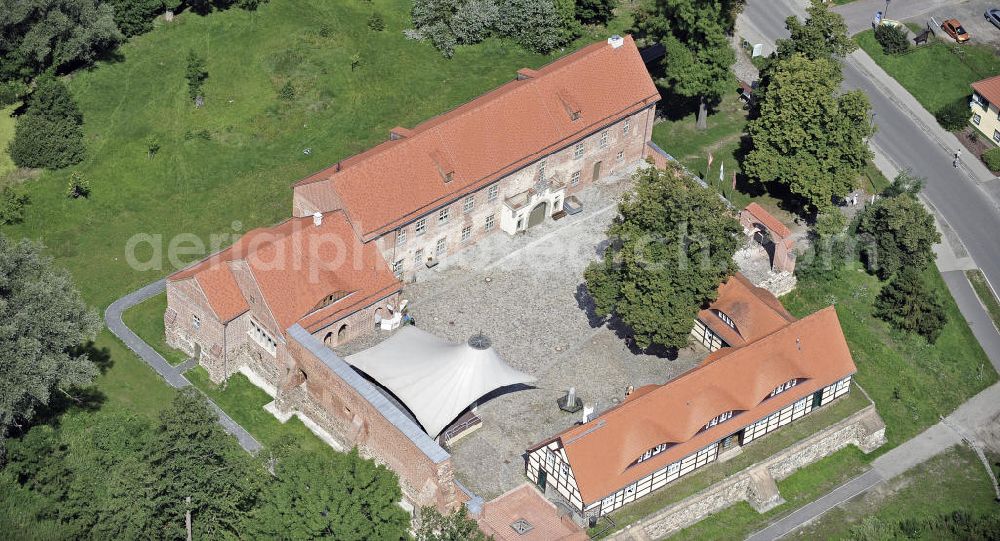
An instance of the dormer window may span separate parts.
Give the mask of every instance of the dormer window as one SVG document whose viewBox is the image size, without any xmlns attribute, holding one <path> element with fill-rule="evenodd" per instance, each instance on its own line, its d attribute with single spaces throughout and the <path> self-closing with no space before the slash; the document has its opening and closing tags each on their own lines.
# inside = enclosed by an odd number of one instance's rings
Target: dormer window
<svg viewBox="0 0 1000 541">
<path fill-rule="evenodd" d="M 728 420 L 732 418 L 734 413 L 732 410 L 730 410 L 719 415 L 711 420 L 705 425 L 705 429 L 708 429 Z"/>
<path fill-rule="evenodd" d="M 569 117 L 571 121 L 575 121 L 582 117 L 582 112 L 579 105 L 570 95 L 568 91 L 563 90 L 556 93 L 566 113 Z"/>
<path fill-rule="evenodd" d="M 770 395 L 771 398 L 797 385 L 799 379 L 793 379 L 778 386 L 774 389 Z"/>
<path fill-rule="evenodd" d="M 647 460 L 661 453 L 672 446 L 673 443 L 664 442 L 648 450 L 639 457 L 636 460 L 632 465 L 638 464 Z"/>
<path fill-rule="evenodd" d="M 738 330 L 733 320 L 727 315 L 721 311 L 717 310 L 713 310 L 717 317 L 725 323 L 734 330 Z"/>
<path fill-rule="evenodd" d="M 452 181 L 454 177 L 454 167 L 443 153 L 436 151 L 430 153 L 431 159 L 435 164 L 444 182 L 448 183 Z"/>
</svg>

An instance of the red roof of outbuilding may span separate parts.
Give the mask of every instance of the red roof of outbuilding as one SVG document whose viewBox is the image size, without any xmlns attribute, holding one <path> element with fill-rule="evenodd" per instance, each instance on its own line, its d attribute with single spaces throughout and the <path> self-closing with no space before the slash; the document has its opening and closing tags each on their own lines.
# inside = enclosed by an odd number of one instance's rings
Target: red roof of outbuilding
<svg viewBox="0 0 1000 541">
<path fill-rule="evenodd" d="M 286 329 L 299 322 L 308 330 L 313 331 L 399 290 L 401 286 L 388 267 L 375 245 L 360 243 L 342 211 L 324 214 L 321 225 L 314 225 L 312 217 L 290 219 L 273 227 L 257 229 L 249 232 L 228 248 L 167 278 L 174 281 L 195 277 L 203 288 L 218 318 L 225 322 L 247 310 L 248 304 L 233 275 L 231 264 L 236 261 L 245 261 L 270 311 L 281 328 Z M 319 307 L 328 294 L 342 297 L 326 306 Z"/>
<path fill-rule="evenodd" d="M 991 103 L 1000 105 L 1000 75 L 999 75 L 971 83 L 972 88 Z"/>
<path fill-rule="evenodd" d="M 494 180 L 545 156 L 617 119 L 655 103 L 660 97 L 630 36 L 617 49 L 604 42 L 593 44 L 536 70 L 521 70 L 522 79 L 515 80 L 455 109 L 418 125 L 399 139 L 390 140 L 296 183 L 295 192 L 314 206 L 306 211 L 325 211 L 343 207 L 362 240 L 367 241 L 408 222 L 465 193 L 471 192 Z M 579 119 L 571 118 L 578 109 Z"/>
<path fill-rule="evenodd" d="M 700 311 L 697 317 L 721 337 L 730 346 L 738 347 L 767 335 L 795 320 L 792 316 L 769 291 L 754 285 L 741 273 L 737 273 L 719 286 L 717 300 L 711 303 L 708 308 Z M 717 310 L 732 319 L 737 329 L 732 329 L 712 311 Z"/>
<path fill-rule="evenodd" d="M 556 436 L 564 447 L 585 505 L 601 499 L 667 465 L 693 453 L 732 433 L 736 427 L 752 423 L 853 373 L 856 369 L 833 307 L 829 307 L 785 326 L 765 337 L 739 348 L 722 348 L 713 362 L 704 363 L 659 387 L 626 401 L 585 424 L 573 427 Z M 639 455 L 662 443 L 673 443 L 668 449 L 641 463 L 634 464 Z M 734 418 L 708 429 L 703 428 L 711 419 L 727 411 L 734 411 Z M 775 387 L 793 379 L 801 379 L 797 386 L 773 397 L 768 396 Z M 551 439 L 533 448 L 549 443 Z"/>
</svg>

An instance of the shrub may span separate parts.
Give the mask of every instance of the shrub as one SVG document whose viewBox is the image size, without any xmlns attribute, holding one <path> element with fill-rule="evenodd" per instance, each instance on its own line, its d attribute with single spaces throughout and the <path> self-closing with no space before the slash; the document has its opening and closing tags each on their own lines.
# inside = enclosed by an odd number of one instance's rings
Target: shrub
<svg viewBox="0 0 1000 541">
<path fill-rule="evenodd" d="M 25 194 L 17 194 L 14 189 L 8 186 L 3 188 L 0 192 L 0 224 L 9 225 L 19 223 L 23 221 L 25 205 L 29 203 L 29 197 Z"/>
<path fill-rule="evenodd" d="M 989 169 L 993 171 L 1000 171 L 1000 148 L 993 148 L 986 151 L 982 156 L 983 160 Z"/>
<path fill-rule="evenodd" d="M 950 131 L 956 131 L 960 130 L 966 126 L 971 116 L 971 112 L 967 100 L 963 98 L 942 107 L 935 113 L 935 117 L 941 126 Z"/>
<path fill-rule="evenodd" d="M 154 135 L 149 135 L 146 139 L 147 154 L 148 158 L 153 158 L 157 154 L 160 149 L 160 144 L 158 138 Z"/>
<path fill-rule="evenodd" d="M 89 181 L 82 173 L 75 171 L 70 174 L 67 187 L 67 196 L 74 199 L 82 197 L 86 198 L 89 196 L 91 191 Z"/>
<path fill-rule="evenodd" d="M 496 3 L 485 0 L 471 0 L 459 8 L 454 15 L 450 26 L 458 43 L 467 44 L 479 43 L 491 35 L 496 30 L 499 20 L 499 8 Z"/>
<path fill-rule="evenodd" d="M 905 52 L 911 47 L 905 31 L 897 27 L 886 25 L 878 25 L 875 30 L 875 38 L 882 47 L 884 53 L 890 55 L 899 54 Z"/>
<path fill-rule="evenodd" d="M 369 29 L 373 31 L 380 32 L 384 30 L 386 26 L 384 20 L 380 14 L 376 13 L 372 13 L 372 15 L 368 18 L 367 25 Z"/>
<path fill-rule="evenodd" d="M 198 96 L 202 95 L 201 90 L 205 80 L 208 76 L 208 72 L 206 71 L 204 59 L 197 54 L 194 50 L 189 50 L 187 58 L 187 64 L 185 76 L 188 82 L 189 95 L 192 100 L 196 100 Z"/>
<path fill-rule="evenodd" d="M 278 98 L 283 101 L 290 101 L 294 100 L 296 93 L 295 87 L 290 81 L 286 81 L 280 89 L 278 93 Z"/>
<path fill-rule="evenodd" d="M 0 82 L 0 107 L 5 107 L 13 104 L 20 100 L 28 91 L 27 85 L 20 81 L 7 81 L 5 82 Z"/>
<path fill-rule="evenodd" d="M 350 60 L 351 70 L 353 71 L 361 65 L 362 61 L 361 57 L 359 53 L 356 53 L 351 56 Z"/>
<path fill-rule="evenodd" d="M 321 23 L 318 33 L 321 37 L 326 38 L 332 36 L 332 30 L 330 26 L 326 23 Z"/>
</svg>

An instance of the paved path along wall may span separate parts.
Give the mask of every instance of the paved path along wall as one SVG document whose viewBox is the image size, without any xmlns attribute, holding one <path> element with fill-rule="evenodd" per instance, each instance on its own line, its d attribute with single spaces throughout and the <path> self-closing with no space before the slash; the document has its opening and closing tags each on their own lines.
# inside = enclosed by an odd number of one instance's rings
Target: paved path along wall
<svg viewBox="0 0 1000 541">
<path fill-rule="evenodd" d="M 148 299 L 165 291 L 165 280 L 161 279 L 129 294 L 117 300 L 108 307 L 104 315 L 105 324 L 114 335 L 173 387 L 178 389 L 191 386 L 191 382 L 184 377 L 180 368 L 171 366 L 163 357 L 125 325 L 122 319 L 123 313 L 128 309 Z M 255 453 L 262 447 L 259 442 L 212 401 L 206 397 L 213 410 L 217 413 L 220 423 L 226 431 L 233 435 L 244 449 L 251 453 Z"/>
<path fill-rule="evenodd" d="M 849 445 L 854 445 L 867 454 L 885 443 L 885 426 L 873 404 L 755 465 L 751 466 L 712 485 L 699 493 L 671 505 L 616 533 L 611 539 L 622 541 L 664 538 L 740 501 L 746 501 L 759 511 L 763 512 L 781 503 L 780 495 L 773 488 L 773 482 L 787 477 L 800 468 L 813 463 Z M 669 484 L 664 490 L 670 490 Z"/>
</svg>

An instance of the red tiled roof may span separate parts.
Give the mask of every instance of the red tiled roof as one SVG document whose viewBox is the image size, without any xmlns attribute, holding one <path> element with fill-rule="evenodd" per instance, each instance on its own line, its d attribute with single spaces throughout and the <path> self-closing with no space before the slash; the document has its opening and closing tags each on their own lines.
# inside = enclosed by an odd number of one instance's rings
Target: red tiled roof
<svg viewBox="0 0 1000 541">
<path fill-rule="evenodd" d="M 233 276 L 230 261 L 245 260 L 269 309 L 283 330 L 298 322 L 312 331 L 399 290 L 401 286 L 388 267 L 375 245 L 360 243 L 342 211 L 324 214 L 321 225 L 314 225 L 312 217 L 290 219 L 274 227 L 258 229 L 247 233 L 229 248 L 169 277 L 173 281 L 195 277 L 208 296 L 213 309 L 222 321 L 228 321 L 246 309 L 247 303 Z M 324 298 L 332 294 L 342 294 L 346 296 L 320 309 L 316 309 Z"/>
<path fill-rule="evenodd" d="M 471 192 L 576 140 L 623 116 L 655 103 L 660 97 L 630 36 L 625 38 L 622 46 L 615 48 L 606 43 L 597 43 L 555 61 L 535 71 L 521 71 L 527 78 L 512 81 L 447 113 L 431 119 L 410 130 L 402 139 L 390 140 L 296 183 L 295 191 L 320 212 L 343 207 L 362 240 L 367 241 L 408 222 L 465 193 Z M 572 121 L 570 109 L 580 109 L 580 118 Z M 445 182 L 445 169 L 453 170 L 452 180 Z"/>
<path fill-rule="evenodd" d="M 659 387 L 623 403 L 585 424 L 573 427 L 556 436 L 564 446 L 584 503 L 592 503 L 653 472 L 731 434 L 735 428 L 752 423 L 853 373 L 856 369 L 833 307 L 828 307 L 802 319 L 788 324 L 770 335 L 739 348 L 723 348 L 714 362 L 704 363 Z M 659 444 L 668 442 L 674 445 L 650 459 L 630 467 L 641 454 Z M 775 397 L 767 398 L 775 387 L 797 377 L 805 380 Z M 704 431 L 704 427 L 711 419 L 727 411 L 737 412 L 732 419 Z M 551 439 L 533 448 L 549 443 Z"/>
<path fill-rule="evenodd" d="M 1000 74 L 986 79 L 971 83 L 972 88 L 992 104 L 1000 105 Z"/>
<path fill-rule="evenodd" d="M 484 504 L 482 513 L 478 519 L 481 529 L 487 534 L 500 541 L 585 541 L 589 539 L 586 533 L 568 517 L 562 517 L 558 509 L 532 486 L 527 482 Z M 521 535 L 510 526 L 519 519 L 526 521 L 532 529 Z"/>
<path fill-rule="evenodd" d="M 780 221 L 758 204 L 754 202 L 746 206 L 745 210 L 755 217 L 759 222 L 769 229 L 775 234 L 783 238 L 790 236 L 790 230 Z"/>
<path fill-rule="evenodd" d="M 769 291 L 753 285 L 742 273 L 737 273 L 719 286 L 717 300 L 709 304 L 709 308 L 699 311 L 698 318 L 721 337 L 730 346 L 738 347 L 769 334 L 795 320 L 795 319 Z M 727 315 L 736 325 L 735 331 L 717 316 L 712 310 L 717 310 Z"/>
</svg>

